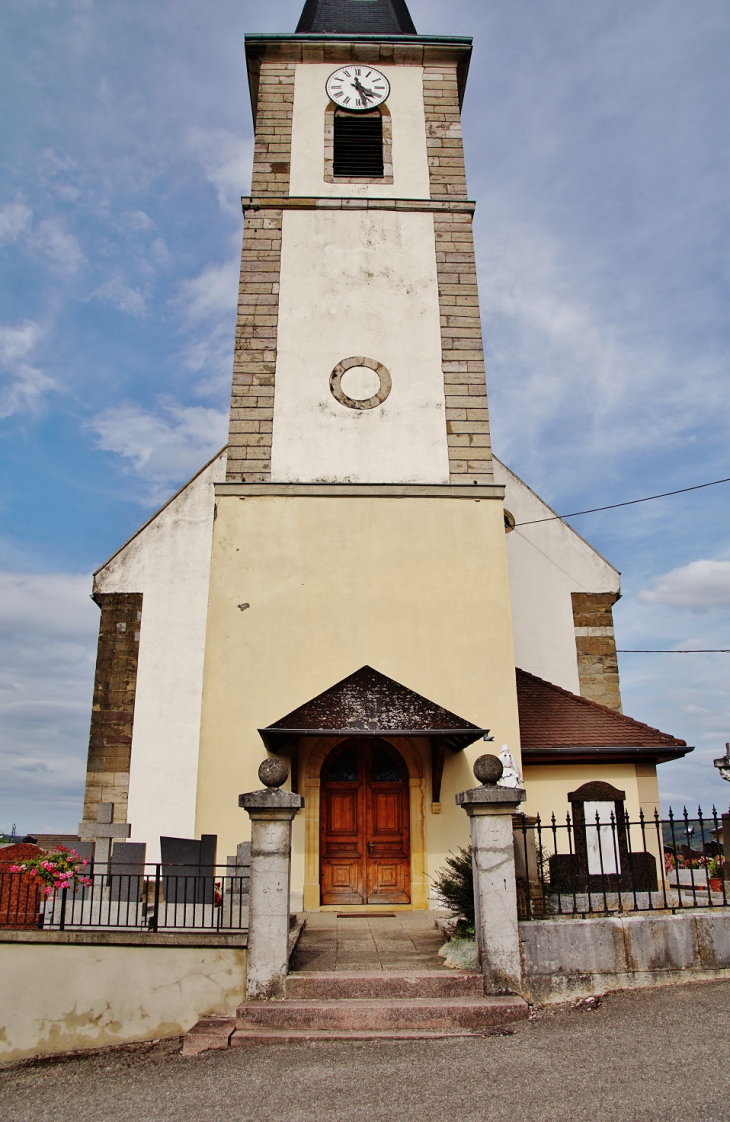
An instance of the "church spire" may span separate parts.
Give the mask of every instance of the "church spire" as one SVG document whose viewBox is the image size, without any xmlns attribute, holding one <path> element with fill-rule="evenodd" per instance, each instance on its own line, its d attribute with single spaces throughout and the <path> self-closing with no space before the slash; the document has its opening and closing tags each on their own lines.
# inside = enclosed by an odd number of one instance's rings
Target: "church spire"
<svg viewBox="0 0 730 1122">
<path fill-rule="evenodd" d="M 296 31 L 297 34 L 318 33 L 364 35 L 417 35 L 405 0 L 306 0 Z"/>
</svg>

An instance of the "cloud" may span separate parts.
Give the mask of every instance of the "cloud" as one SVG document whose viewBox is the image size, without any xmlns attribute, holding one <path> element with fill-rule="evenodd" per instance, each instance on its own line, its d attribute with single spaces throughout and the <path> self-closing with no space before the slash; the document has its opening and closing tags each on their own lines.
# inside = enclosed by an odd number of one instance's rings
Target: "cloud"
<svg viewBox="0 0 730 1122">
<path fill-rule="evenodd" d="M 61 573 L 32 573 L 0 571 L 0 796 L 0 829 L 8 830 L 15 821 L 21 830 L 73 830 L 80 818 L 92 692 L 98 610 L 90 600 L 91 576 Z"/>
<path fill-rule="evenodd" d="M 221 208 L 240 215 L 241 196 L 249 190 L 253 141 L 222 129 L 203 130 L 197 129 L 190 134 L 190 145 L 202 163 L 206 176 L 215 189 Z"/>
<path fill-rule="evenodd" d="M 86 258 L 77 239 L 67 228 L 65 220 L 61 218 L 50 218 L 43 220 L 37 224 L 28 240 L 30 247 L 37 256 L 44 258 L 58 274 L 74 275 L 86 262 Z"/>
<path fill-rule="evenodd" d="M 159 399 L 155 412 L 146 410 L 131 401 L 105 410 L 95 417 L 90 426 L 97 436 L 97 447 L 101 450 L 114 453 L 126 460 L 134 471 L 145 479 L 150 503 L 158 503 L 167 498 L 171 490 L 193 475 L 227 440 L 227 415 L 225 411 L 199 406 L 184 406 L 170 399 Z"/>
<path fill-rule="evenodd" d="M 43 395 L 55 387 L 56 383 L 43 369 L 28 360 L 42 337 L 43 331 L 39 324 L 31 320 L 25 320 L 17 324 L 0 324 L 0 419 L 17 413 L 37 409 Z"/>
<path fill-rule="evenodd" d="M 639 601 L 646 604 L 662 604 L 687 609 L 694 613 L 699 614 L 730 609 L 730 561 L 700 559 L 672 570 L 654 579 L 653 588 L 643 589 L 639 592 Z"/>
<path fill-rule="evenodd" d="M 239 263 L 237 257 L 233 257 L 224 262 L 207 266 L 199 275 L 181 283 L 176 300 L 177 305 L 189 320 L 200 321 L 215 319 L 222 315 L 227 315 L 236 307 Z"/>
<path fill-rule="evenodd" d="M 105 282 L 93 293 L 91 297 L 107 302 L 119 310 L 137 317 L 144 316 L 146 309 L 146 303 L 145 296 L 139 291 L 124 284 L 120 277 L 114 277 Z"/>
<path fill-rule="evenodd" d="M 32 221 L 32 210 L 23 203 L 16 202 L 6 204 L 0 208 L 0 244 L 6 244 L 14 242 L 30 229 Z"/>
<path fill-rule="evenodd" d="M 184 323 L 184 329 L 191 339 L 182 349 L 180 357 L 186 369 L 202 375 L 197 387 L 198 394 L 221 393 L 229 387 L 231 374 L 238 284 L 239 261 L 237 255 L 224 262 L 206 266 L 199 275 L 182 282 L 175 297 L 174 304 Z"/>
</svg>

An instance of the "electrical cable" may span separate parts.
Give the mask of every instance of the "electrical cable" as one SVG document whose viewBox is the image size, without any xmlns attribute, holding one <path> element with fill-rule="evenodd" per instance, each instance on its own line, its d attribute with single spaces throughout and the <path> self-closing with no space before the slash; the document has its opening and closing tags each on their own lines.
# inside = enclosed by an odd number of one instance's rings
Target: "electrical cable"
<svg viewBox="0 0 730 1122">
<path fill-rule="evenodd" d="M 726 649 L 689 649 L 685 650 L 667 649 L 617 649 L 617 653 L 659 653 L 682 654 L 707 653 L 730 653 L 730 648 Z"/>
<path fill-rule="evenodd" d="M 730 482 L 730 477 L 668 492 L 599 507 L 563 515 L 555 515 L 544 518 L 523 522 L 516 523 L 513 528 L 555 520 L 561 520 L 578 516 L 636 504 L 706 488 L 723 483 Z"/>
</svg>

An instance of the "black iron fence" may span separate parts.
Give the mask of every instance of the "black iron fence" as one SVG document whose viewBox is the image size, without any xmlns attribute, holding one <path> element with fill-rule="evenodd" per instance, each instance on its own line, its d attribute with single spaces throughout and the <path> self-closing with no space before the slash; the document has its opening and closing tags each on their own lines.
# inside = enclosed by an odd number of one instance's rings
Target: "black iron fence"
<svg viewBox="0 0 730 1122">
<path fill-rule="evenodd" d="M 730 903 L 730 880 L 726 879 L 723 821 L 714 808 L 709 816 L 704 816 L 701 809 L 691 818 L 686 809 L 678 816 L 670 809 L 667 817 L 640 815 L 631 821 L 622 803 L 596 805 L 579 804 L 560 822 L 553 813 L 549 822 L 522 814 L 513 816 L 519 914 L 521 919 L 531 919 L 660 910 L 678 911 L 688 908 L 721 908 Z M 730 819 L 724 825 L 728 832 Z"/>
<path fill-rule="evenodd" d="M 83 870 L 84 883 L 70 884 L 66 887 L 46 887 L 37 876 L 26 872 L 0 871 L 0 928 L 35 929 L 64 931 L 98 929 L 137 930 L 154 932 L 189 931 L 238 931 L 248 928 L 249 868 L 225 866 L 209 866 L 202 870 L 196 867 L 147 864 L 122 872 L 109 865 L 96 864 Z"/>
</svg>

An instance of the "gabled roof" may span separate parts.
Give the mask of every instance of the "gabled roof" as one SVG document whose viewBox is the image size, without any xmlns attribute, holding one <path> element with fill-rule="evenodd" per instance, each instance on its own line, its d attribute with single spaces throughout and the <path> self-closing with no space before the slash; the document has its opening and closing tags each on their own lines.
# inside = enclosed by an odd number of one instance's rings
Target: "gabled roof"
<svg viewBox="0 0 730 1122">
<path fill-rule="evenodd" d="M 297 34 L 313 33 L 387 35 L 417 35 L 405 0 L 306 0 L 296 31 Z"/>
<path fill-rule="evenodd" d="M 363 667 L 259 732 L 267 748 L 275 753 L 291 738 L 303 735 L 371 735 L 381 733 L 392 735 L 419 735 L 435 737 L 456 752 L 480 738 L 487 730 L 478 727 L 368 666 Z"/>
<path fill-rule="evenodd" d="M 692 750 L 685 742 L 616 711 L 570 692 L 518 668 L 516 672 L 518 707 L 523 760 L 528 763 L 569 761 L 620 762 L 639 759 L 660 762 L 682 757 Z"/>
</svg>

